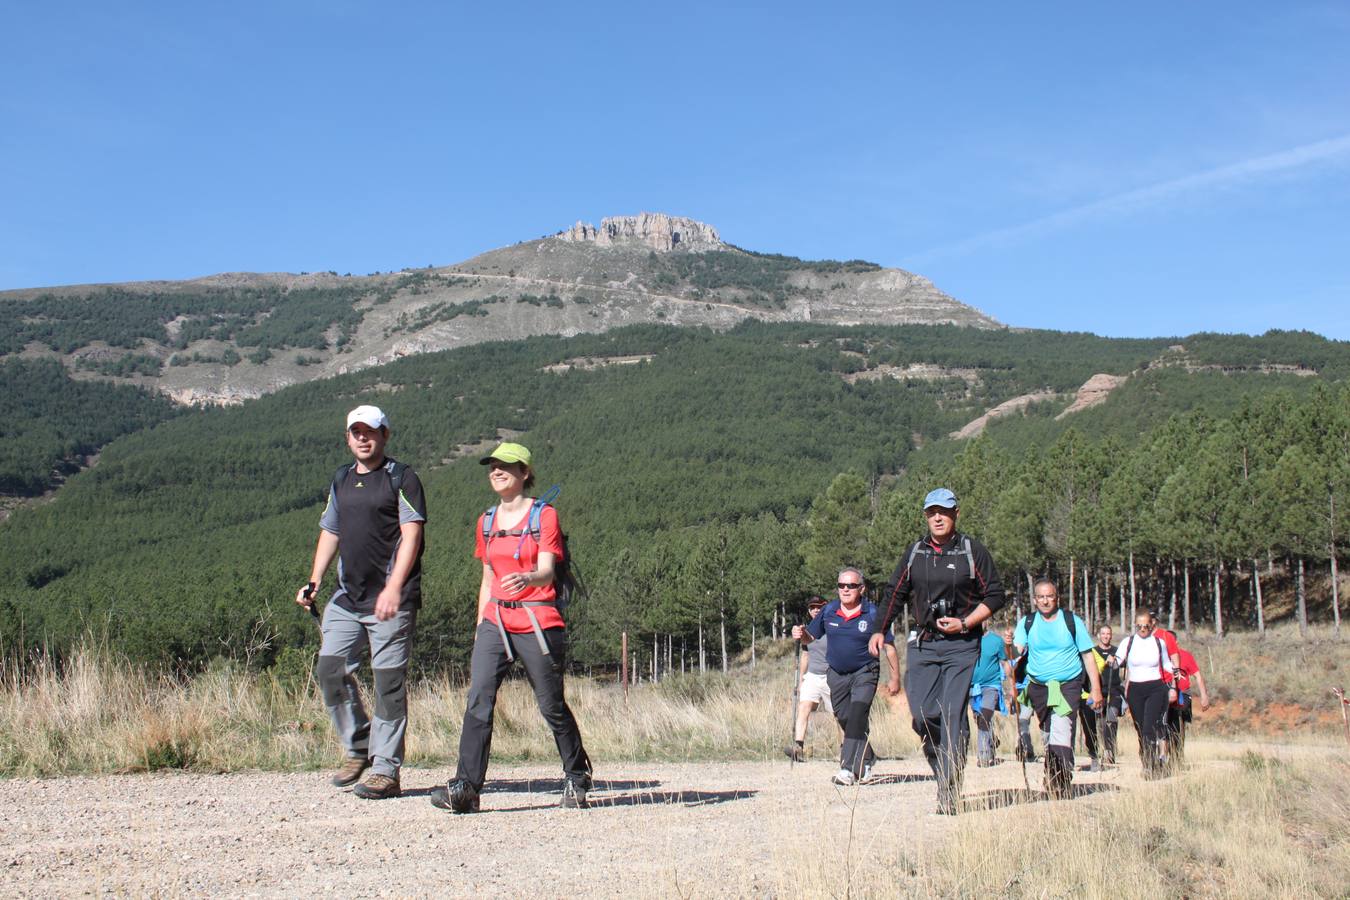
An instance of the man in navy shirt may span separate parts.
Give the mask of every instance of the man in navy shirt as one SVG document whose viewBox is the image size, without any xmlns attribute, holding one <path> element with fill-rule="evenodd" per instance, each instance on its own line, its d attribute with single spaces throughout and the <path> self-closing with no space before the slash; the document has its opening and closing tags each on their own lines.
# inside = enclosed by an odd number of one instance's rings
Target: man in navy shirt
<svg viewBox="0 0 1350 900">
<path fill-rule="evenodd" d="M 828 668 L 827 676 L 834 713 L 844 733 L 840 770 L 833 778 L 834 783 L 847 786 L 867 777 L 876 757 L 868 742 L 870 710 L 879 681 L 880 661 L 869 652 L 869 643 L 879 614 L 876 606 L 862 597 L 865 587 L 860 571 L 850 567 L 839 572 L 837 583 L 838 599 L 828 604 L 807 626 L 795 625 L 792 630 L 793 638 L 808 643 L 828 636 L 827 653 Z M 886 689 L 889 696 L 898 694 L 900 686 L 898 662 L 891 633 L 885 632 L 886 650 L 890 671 Z"/>
</svg>

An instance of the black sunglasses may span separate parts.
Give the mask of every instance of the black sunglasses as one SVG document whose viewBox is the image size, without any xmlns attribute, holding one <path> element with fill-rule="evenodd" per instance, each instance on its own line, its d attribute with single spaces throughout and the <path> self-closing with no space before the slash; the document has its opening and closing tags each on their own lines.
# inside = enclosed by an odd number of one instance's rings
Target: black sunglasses
<svg viewBox="0 0 1350 900">
<path fill-rule="evenodd" d="M 837 582 L 837 588 L 841 590 L 854 589 L 862 589 L 862 583 L 855 583 Z"/>
</svg>

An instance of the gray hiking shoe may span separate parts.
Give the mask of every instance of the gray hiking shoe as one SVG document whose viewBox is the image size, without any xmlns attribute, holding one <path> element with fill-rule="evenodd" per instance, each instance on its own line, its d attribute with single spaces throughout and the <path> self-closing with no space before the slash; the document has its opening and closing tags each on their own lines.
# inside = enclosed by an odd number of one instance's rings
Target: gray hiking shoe
<svg viewBox="0 0 1350 900">
<path fill-rule="evenodd" d="M 480 799 L 478 791 L 467 781 L 460 779 L 449 781 L 446 787 L 434 789 L 431 794 L 431 803 L 438 808 L 447 810 L 459 814 L 478 812 L 480 807 Z"/>
<path fill-rule="evenodd" d="M 363 757 L 359 758 L 349 757 L 342 766 L 330 779 L 331 784 L 338 787 L 347 787 L 357 782 L 365 771 L 371 764 L 370 759 Z"/>
<path fill-rule="evenodd" d="M 401 789 L 398 777 L 379 774 L 373 774 L 354 788 L 353 794 L 359 798 L 373 800 L 394 798 L 400 796 Z"/>
<path fill-rule="evenodd" d="M 1103 771 L 1101 761 L 1097 758 L 1093 758 L 1088 771 L 1095 773 Z"/>
<path fill-rule="evenodd" d="M 857 780 L 852 771 L 846 768 L 842 768 L 831 778 L 832 784 L 843 786 L 853 786 Z"/>
<path fill-rule="evenodd" d="M 563 790 L 560 806 L 566 808 L 587 809 L 589 805 L 587 798 L 587 793 L 590 786 L 589 778 L 581 782 L 567 777 L 564 781 Z"/>
</svg>

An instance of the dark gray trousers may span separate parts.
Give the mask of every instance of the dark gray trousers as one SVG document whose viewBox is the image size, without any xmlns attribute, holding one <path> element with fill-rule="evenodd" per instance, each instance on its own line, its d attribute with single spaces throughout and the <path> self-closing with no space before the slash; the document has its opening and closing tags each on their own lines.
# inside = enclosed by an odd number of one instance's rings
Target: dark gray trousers
<svg viewBox="0 0 1350 900">
<path fill-rule="evenodd" d="M 550 653 L 543 655 L 534 632 L 519 634 L 507 632 L 511 652 L 522 664 L 542 714 L 553 733 L 566 776 L 578 782 L 587 782 L 592 767 L 583 747 L 578 725 L 564 698 L 564 672 L 567 650 L 566 632 L 562 627 L 542 631 Z M 462 728 L 456 777 L 467 781 L 480 791 L 485 781 L 490 752 L 495 704 L 498 689 L 513 665 L 496 624 L 485 620 L 477 629 L 471 659 L 468 701 Z"/>
<path fill-rule="evenodd" d="M 980 655 L 980 640 L 951 639 L 917 641 L 907 645 L 905 682 L 915 731 L 921 738 L 925 755 L 941 791 L 958 789 L 964 766 L 969 732 L 967 713 L 974 670 Z"/>
<path fill-rule="evenodd" d="M 844 733 L 841 751 L 841 768 L 850 770 L 855 777 L 862 778 L 865 768 L 876 760 L 869 741 L 870 725 L 870 710 L 879 682 L 879 663 L 873 663 L 849 673 L 840 673 L 831 668 L 827 670 L 827 682 L 830 689 L 832 706 L 837 720 Z"/>
</svg>

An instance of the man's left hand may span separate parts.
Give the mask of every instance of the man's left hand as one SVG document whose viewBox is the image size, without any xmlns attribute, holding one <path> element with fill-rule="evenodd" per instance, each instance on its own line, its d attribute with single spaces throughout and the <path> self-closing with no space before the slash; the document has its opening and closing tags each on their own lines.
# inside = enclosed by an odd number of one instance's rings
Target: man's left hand
<svg viewBox="0 0 1350 900">
<path fill-rule="evenodd" d="M 1100 689 L 1094 689 L 1090 691 L 1090 704 L 1094 710 L 1099 712 L 1103 710 L 1104 706 L 1104 700 Z"/>
<path fill-rule="evenodd" d="M 394 617 L 400 609 L 402 589 L 386 586 L 379 594 L 376 601 L 374 613 L 378 621 L 386 621 Z"/>
<path fill-rule="evenodd" d="M 900 680 L 898 677 L 888 678 L 885 688 L 886 694 L 889 696 L 897 696 L 900 692 Z"/>
<path fill-rule="evenodd" d="M 936 629 L 945 634 L 955 634 L 961 632 L 962 628 L 962 623 L 960 618 L 954 617 L 943 617 L 936 620 L 935 625 Z"/>
</svg>

